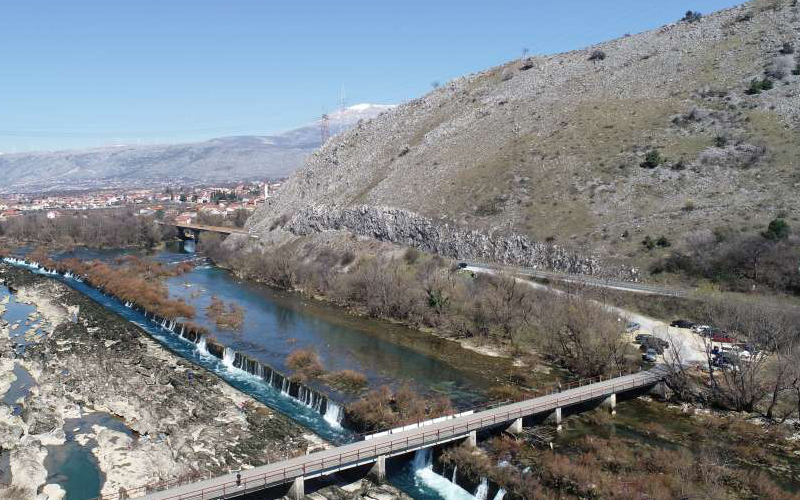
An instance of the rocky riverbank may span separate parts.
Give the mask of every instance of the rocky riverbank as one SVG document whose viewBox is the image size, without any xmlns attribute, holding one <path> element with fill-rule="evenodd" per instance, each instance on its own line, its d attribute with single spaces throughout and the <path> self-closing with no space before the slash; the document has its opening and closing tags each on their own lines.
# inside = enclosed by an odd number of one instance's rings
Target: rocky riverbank
<svg viewBox="0 0 800 500">
<path fill-rule="evenodd" d="M 103 476 L 102 494 L 117 493 L 122 487 L 133 495 L 143 493 L 134 489 L 158 481 L 216 474 L 254 466 L 323 445 L 318 439 L 303 428 L 246 395 L 235 390 L 210 373 L 170 353 L 135 326 L 86 297 L 57 281 L 0 263 L 0 281 L 14 291 L 18 300 L 36 305 L 35 317 L 46 323 L 39 336 L 31 338 L 23 354 L 14 359 L 10 325 L 0 326 L 0 389 L 7 389 L 16 379 L 15 366 L 25 369 L 36 384 L 12 405 L 0 404 L 0 444 L 10 463 L 10 486 L 0 486 L 0 496 L 16 495 L 43 500 L 60 499 L 64 491 L 50 484 L 50 472 L 44 467 L 49 447 L 63 444 L 69 437 L 65 424 L 101 412 L 116 417 L 126 432 L 96 424 L 74 438 L 78 443 L 89 446 Z"/>
</svg>

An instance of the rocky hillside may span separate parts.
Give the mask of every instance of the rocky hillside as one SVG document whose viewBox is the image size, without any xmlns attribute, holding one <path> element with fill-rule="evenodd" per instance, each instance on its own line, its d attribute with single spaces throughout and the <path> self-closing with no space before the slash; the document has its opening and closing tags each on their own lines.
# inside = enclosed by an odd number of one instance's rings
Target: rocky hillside
<svg viewBox="0 0 800 500">
<path fill-rule="evenodd" d="M 255 178 L 278 178 L 287 176 L 301 166 L 311 152 L 321 146 L 321 132 L 318 124 L 312 124 L 274 136 L 240 136 L 219 138 L 197 143 L 107 147 L 88 150 L 9 154 L 0 155 L 0 171 L 3 175 L 0 192 L 33 192 L 56 189 L 108 187 L 116 185 L 137 185 L 143 181 L 165 182 L 175 178 L 185 181 L 234 181 Z M 330 130 L 332 134 L 347 130 L 362 120 L 369 119 L 394 107 L 390 105 L 359 104 L 330 114 Z"/>
<path fill-rule="evenodd" d="M 437 224 L 475 230 L 499 239 L 515 235 L 534 241 L 551 242 L 585 255 L 597 254 L 607 261 L 642 263 L 652 256 L 640 245 L 645 236 L 664 236 L 677 245 L 688 231 L 725 226 L 738 230 L 761 228 L 777 214 L 795 220 L 800 214 L 800 64 L 800 22 L 796 0 L 756 0 L 738 7 L 680 21 L 650 31 L 571 52 L 519 60 L 452 81 L 428 94 L 358 126 L 328 142 L 284 186 L 278 197 L 249 221 L 266 240 L 279 240 L 281 233 L 303 234 L 310 226 L 325 230 L 332 217 L 313 217 L 329 210 L 365 205 L 412 211 Z"/>
</svg>

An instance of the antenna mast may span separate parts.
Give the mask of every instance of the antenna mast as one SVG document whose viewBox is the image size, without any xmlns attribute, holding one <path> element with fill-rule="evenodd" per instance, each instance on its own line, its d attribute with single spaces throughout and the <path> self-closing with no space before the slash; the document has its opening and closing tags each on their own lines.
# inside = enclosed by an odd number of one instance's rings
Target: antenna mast
<svg viewBox="0 0 800 500">
<path fill-rule="evenodd" d="M 326 143 L 330 136 L 329 123 L 329 116 L 327 113 L 323 113 L 321 117 L 320 129 L 321 131 L 321 137 L 322 145 Z"/>
</svg>

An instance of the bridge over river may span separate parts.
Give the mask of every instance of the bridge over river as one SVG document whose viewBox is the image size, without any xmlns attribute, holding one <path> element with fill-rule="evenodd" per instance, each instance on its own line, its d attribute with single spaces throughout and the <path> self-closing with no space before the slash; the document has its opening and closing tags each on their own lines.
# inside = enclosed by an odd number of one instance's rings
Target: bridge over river
<svg viewBox="0 0 800 500">
<path fill-rule="evenodd" d="M 182 239 L 189 239 L 187 232 L 192 234 L 192 239 L 199 242 L 200 232 L 210 232 L 224 235 L 241 234 L 255 238 L 256 236 L 250 234 L 248 230 L 243 228 L 223 226 L 214 226 L 198 224 L 173 222 L 174 223 L 164 222 L 158 222 L 158 224 L 165 226 L 170 226 L 175 227 L 178 232 L 178 236 Z"/>
<path fill-rule="evenodd" d="M 520 433 L 524 425 L 532 420 L 549 419 L 560 426 L 563 411 L 580 412 L 580 407 L 592 403 L 607 404 L 613 411 L 618 395 L 634 396 L 662 383 L 667 374 L 666 367 L 659 366 L 652 369 L 605 379 L 599 378 L 570 385 L 559 391 L 524 401 L 438 419 L 408 428 L 368 436 L 363 440 L 326 450 L 254 468 L 241 473 L 241 483 L 237 485 L 236 473 L 176 486 L 166 483 L 144 487 L 139 491 L 129 491 L 127 495 L 134 496 L 157 489 L 162 490 L 140 497 L 146 500 L 207 500 L 239 497 L 248 494 L 282 486 L 289 487 L 289 496 L 296 500 L 304 497 L 304 480 L 356 467 L 372 465 L 372 472 L 379 477 L 385 476 L 386 459 L 457 440 L 469 440 L 472 444 L 476 444 L 477 432 L 497 428 Z M 115 495 L 103 497 L 103 500 L 118 499 Z"/>
</svg>

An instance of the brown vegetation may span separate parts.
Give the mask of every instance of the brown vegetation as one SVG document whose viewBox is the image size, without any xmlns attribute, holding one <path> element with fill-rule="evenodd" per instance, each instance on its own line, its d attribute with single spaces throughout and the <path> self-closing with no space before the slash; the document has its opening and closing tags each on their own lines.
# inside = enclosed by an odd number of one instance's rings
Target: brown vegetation
<svg viewBox="0 0 800 500">
<path fill-rule="evenodd" d="M 126 267 L 114 267 L 99 261 L 83 262 L 76 259 L 66 259 L 59 261 L 47 261 L 56 271 L 69 272 L 77 276 L 83 276 L 86 283 L 125 302 L 131 302 L 149 312 L 169 320 L 175 320 L 179 318 L 191 319 L 195 316 L 194 308 L 186 303 L 181 299 L 175 300 L 169 298 L 169 293 L 165 285 L 159 281 L 148 280 L 139 275 L 136 270 Z"/>
<path fill-rule="evenodd" d="M 73 215 L 66 215 L 53 219 L 48 219 L 44 213 L 31 213 L 0 222 L 0 237 L 17 242 L 32 242 L 60 248 L 70 248 L 76 245 L 81 245 L 96 248 L 152 247 L 165 240 L 165 234 L 173 229 L 157 225 L 153 217 L 136 215 L 133 210 L 121 209 L 101 212 L 83 212 Z"/>
<path fill-rule="evenodd" d="M 498 436 L 484 443 L 481 450 L 464 445 L 449 449 L 441 455 L 440 462 L 451 468 L 457 465 L 460 477 L 466 476 L 474 482 L 487 478 L 507 490 L 510 498 L 565 499 L 585 498 L 623 500 L 670 500 L 678 498 L 690 500 L 735 500 L 767 499 L 786 500 L 797 496 L 779 487 L 773 478 L 752 466 L 756 464 L 763 468 L 779 467 L 781 463 L 773 449 L 786 445 L 785 437 L 745 422 L 737 417 L 727 418 L 704 417 L 700 422 L 689 416 L 677 417 L 682 423 L 692 425 L 692 434 L 687 436 L 682 431 L 675 435 L 678 446 L 643 446 L 641 442 L 624 437 L 614 432 L 612 419 L 595 419 L 594 415 L 582 416 L 589 428 L 586 435 L 578 438 L 557 438 L 554 451 L 522 436 Z M 673 441 L 668 431 L 661 427 L 665 440 Z"/>
<path fill-rule="evenodd" d="M 286 364 L 289 369 L 293 371 L 292 379 L 301 382 L 306 382 L 309 380 L 318 378 L 325 373 L 318 355 L 313 349 L 309 348 L 293 350 L 286 358 Z"/>
<path fill-rule="evenodd" d="M 374 431 L 397 427 L 446 415 L 454 412 L 452 405 L 446 397 L 441 396 L 430 399 L 418 394 L 408 386 L 403 386 L 393 393 L 386 385 L 369 392 L 364 398 L 349 405 L 345 408 L 347 418 L 357 430 Z"/>
<path fill-rule="evenodd" d="M 236 330 L 241 329 L 244 319 L 244 308 L 236 304 L 226 304 L 216 296 L 212 296 L 210 304 L 206 309 L 207 316 L 215 322 L 217 327 L 221 329 Z"/>
<path fill-rule="evenodd" d="M 341 371 L 333 372 L 326 375 L 325 378 L 326 382 L 331 386 L 346 392 L 350 392 L 355 393 L 360 391 L 366 387 L 368 382 L 366 376 L 363 374 L 353 370 L 343 370 Z"/>
<path fill-rule="evenodd" d="M 233 269 L 244 278 L 265 282 L 278 288 L 298 290 L 315 297 L 321 296 L 366 315 L 398 321 L 416 328 L 433 328 L 457 337 L 471 337 L 481 342 L 508 346 L 514 350 L 533 349 L 550 350 L 558 361 L 583 377 L 618 371 L 623 367 L 622 329 L 615 316 L 579 298 L 564 300 L 534 289 L 527 284 L 509 276 L 475 275 L 452 266 L 450 262 L 438 256 L 408 250 L 399 258 L 363 257 L 350 264 L 351 254 L 317 247 L 311 255 L 302 255 L 284 248 L 275 249 L 267 254 L 242 248 L 223 249 L 217 240 L 209 238 L 202 243 L 201 250 L 217 261 Z"/>
</svg>

